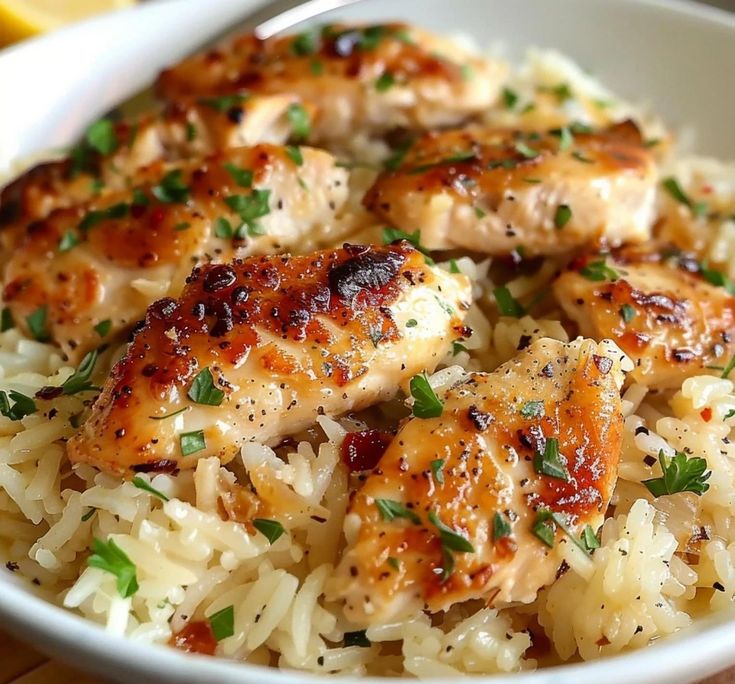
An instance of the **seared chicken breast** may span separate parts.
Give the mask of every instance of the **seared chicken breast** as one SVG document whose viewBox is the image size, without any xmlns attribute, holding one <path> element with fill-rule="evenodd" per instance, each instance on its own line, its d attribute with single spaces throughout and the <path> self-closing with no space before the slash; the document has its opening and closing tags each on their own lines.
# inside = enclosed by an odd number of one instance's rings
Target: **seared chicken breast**
<svg viewBox="0 0 735 684">
<path fill-rule="evenodd" d="M 585 257 L 575 262 L 553 283 L 554 294 L 569 317 L 577 323 L 581 334 L 598 339 L 611 338 L 634 360 L 635 368 L 628 376 L 632 381 L 658 388 L 678 387 L 686 376 L 702 373 L 709 366 L 724 366 L 735 350 L 735 298 L 725 289 L 705 280 L 696 261 L 675 257 L 667 259 L 656 253 L 627 249 L 608 257 L 597 255 Z M 711 282 L 717 276 L 715 271 L 706 274 Z"/>
<path fill-rule="evenodd" d="M 319 414 L 335 414 L 362 408 L 392 396 L 403 381 L 425 369 L 434 369 L 454 340 L 469 333 L 460 323 L 471 299 L 469 284 L 464 276 L 453 276 L 427 265 L 423 256 L 405 242 L 384 247 L 352 246 L 300 257 L 266 256 L 195 268 L 180 299 L 163 299 L 150 306 L 145 323 L 107 381 L 89 419 L 68 444 L 69 458 L 118 474 L 145 471 L 166 471 L 192 467 L 200 456 L 216 455 L 227 463 L 248 440 L 272 443 L 313 423 Z"/>
<path fill-rule="evenodd" d="M 344 599 L 346 617 L 358 626 L 398 620 L 419 610 L 440 611 L 467 599 L 484 599 L 490 603 L 531 602 L 540 588 L 554 580 L 560 562 L 551 548 L 565 533 L 577 537 L 588 524 L 596 531 L 602 520 L 616 481 L 623 426 L 620 395 L 623 354 L 612 344 L 579 339 L 568 345 L 545 337 L 490 374 L 474 373 L 444 395 L 441 416 L 410 419 L 400 430 L 377 465 L 351 502 L 345 524 L 348 546 L 331 585 L 332 597 Z"/>
<path fill-rule="evenodd" d="M 311 143 L 351 139 L 359 132 L 379 134 L 398 127 L 419 129 L 456 124 L 490 106 L 497 99 L 506 71 L 504 66 L 480 57 L 453 42 L 422 30 L 401 24 L 364 26 L 332 25 L 311 29 L 299 35 L 260 40 L 252 35 L 245 35 L 185 60 L 162 74 L 156 85 L 157 93 L 167 100 L 195 95 L 220 96 L 236 93 L 293 93 L 315 108 L 315 115 L 302 132 Z"/>
<path fill-rule="evenodd" d="M 32 220 L 45 217 L 54 209 L 88 201 L 99 195 L 124 189 L 135 183 L 136 171 L 156 161 L 177 161 L 234 147 L 254 145 L 258 143 L 283 144 L 292 132 L 287 109 L 298 102 L 296 96 L 285 94 L 252 98 L 204 99 L 197 101 L 172 103 L 161 112 L 148 115 L 134 122 L 102 120 L 92 125 L 84 138 L 73 150 L 69 158 L 40 165 L 27 172 L 0 191 L 0 224 L 18 225 L 21 231 Z M 7 229 L 1 235 L 5 246 L 14 245 L 17 231 L 8 233 Z"/>
<path fill-rule="evenodd" d="M 309 232 L 329 225 L 347 198 L 347 174 L 328 153 L 317 149 L 261 145 L 250 148 L 238 148 L 213 156 L 168 166 L 159 161 L 135 173 L 135 186 L 71 208 L 57 210 L 44 220 L 28 225 L 5 267 L 3 298 L 19 325 L 38 339 L 53 339 L 73 361 L 101 342 L 101 331 L 108 338 L 143 318 L 148 304 L 165 295 L 178 295 L 194 264 L 226 260 L 254 252 L 279 251 L 296 245 Z"/>
<path fill-rule="evenodd" d="M 586 243 L 604 242 L 610 245 L 647 240 L 654 217 L 657 170 L 653 158 L 643 144 L 635 124 L 627 122 L 596 133 L 561 130 L 543 134 L 475 127 L 427 134 L 410 148 L 397 169 L 383 172 L 363 199 L 366 207 L 385 220 L 407 231 L 420 230 L 422 245 L 430 249 L 463 248 L 494 255 L 507 254 L 519 248 L 527 255 L 559 254 Z"/>
</svg>

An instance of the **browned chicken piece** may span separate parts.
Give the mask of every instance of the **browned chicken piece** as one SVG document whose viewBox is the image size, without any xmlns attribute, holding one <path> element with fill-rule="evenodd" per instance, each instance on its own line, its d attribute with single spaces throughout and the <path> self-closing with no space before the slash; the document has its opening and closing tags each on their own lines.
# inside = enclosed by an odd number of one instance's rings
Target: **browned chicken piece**
<svg viewBox="0 0 735 684">
<path fill-rule="evenodd" d="M 365 196 L 364 205 L 383 219 L 409 232 L 419 229 L 422 245 L 430 249 L 462 248 L 495 255 L 507 254 L 521 248 L 528 255 L 560 254 L 587 243 L 604 242 L 610 245 L 647 240 L 654 217 L 657 168 L 632 121 L 596 133 L 576 132 L 564 129 L 544 134 L 475 127 L 427 134 L 411 147 L 397 169 L 383 172 Z"/>
<path fill-rule="evenodd" d="M 56 208 L 67 207 L 88 201 L 99 195 L 125 189 L 135 182 L 135 175 L 138 170 L 156 161 L 177 161 L 235 147 L 267 143 L 282 144 L 290 137 L 291 129 L 288 113 L 290 106 L 299 102 L 294 95 L 274 95 L 255 98 L 202 99 L 197 102 L 172 102 L 162 112 L 145 116 L 134 123 L 102 119 L 89 128 L 83 141 L 73 149 L 69 158 L 42 164 L 30 170 L 0 191 L 0 225 L 9 225 L 0 235 L 6 249 L 12 249 L 20 231 L 32 220 L 43 218 Z"/>
<path fill-rule="evenodd" d="M 424 369 L 434 369 L 456 338 L 469 334 L 461 322 L 471 298 L 468 279 L 428 266 L 423 256 L 404 241 L 386 247 L 354 246 L 302 256 L 266 256 L 195 268 L 180 299 L 163 299 L 150 306 L 145 324 L 111 374 L 85 425 L 67 446 L 71 461 L 90 463 L 113 474 L 165 471 L 195 466 L 198 457 L 216 455 L 227 463 L 247 441 L 272 443 L 312 424 L 320 413 L 330 415 L 360 409 L 393 396 L 402 382 Z"/>
<path fill-rule="evenodd" d="M 711 283 L 722 275 L 707 269 L 703 274 L 697 272 L 701 267 L 693 260 L 674 257 L 667 259 L 660 254 L 627 248 L 608 257 L 597 255 L 585 257 L 574 262 L 553 284 L 554 294 L 569 317 L 577 323 L 581 334 L 597 339 L 610 338 L 634 361 L 635 368 L 628 376 L 631 381 L 658 388 L 678 387 L 686 376 L 700 373 L 708 366 L 724 365 L 735 350 L 735 298 L 724 288 Z"/>
<path fill-rule="evenodd" d="M 209 157 L 166 166 L 160 161 L 135 173 L 135 188 L 111 193 L 97 200 L 71 208 L 57 210 L 45 219 L 29 225 L 9 258 L 3 278 L 3 299 L 22 329 L 38 339 L 53 339 L 73 361 L 100 343 L 102 334 L 108 338 L 143 318 L 148 304 L 165 295 L 178 295 L 194 264 L 293 247 L 309 232 L 329 224 L 347 197 L 347 174 L 328 153 L 317 149 L 261 145 L 250 148 L 238 148 Z"/>
<path fill-rule="evenodd" d="M 504 65 L 483 58 L 444 38 L 404 24 L 363 26 L 330 25 L 309 30 L 299 35 L 260 40 L 252 35 L 245 35 L 187 59 L 161 74 L 156 87 L 157 93 L 168 100 L 194 95 L 221 96 L 236 93 L 293 93 L 316 108 L 315 116 L 303 132 L 311 142 L 340 141 L 352 138 L 359 132 L 379 134 L 398 128 L 425 129 L 456 124 L 492 105 L 497 98 L 506 73 Z"/>
<path fill-rule="evenodd" d="M 561 561 L 551 547 L 566 534 L 577 538 L 588 524 L 595 530 L 601 523 L 616 481 L 623 426 L 620 395 L 623 355 L 615 345 L 580 339 L 568 344 L 544 337 L 491 374 L 475 373 L 445 394 L 441 416 L 411 419 L 401 428 L 376 467 L 351 502 L 345 522 L 348 547 L 336 571 L 328 595 L 345 600 L 346 618 L 361 626 L 398 620 L 425 608 L 433 613 L 470 599 L 485 599 L 488 603 L 531 602 L 541 587 L 553 581 Z"/>
</svg>

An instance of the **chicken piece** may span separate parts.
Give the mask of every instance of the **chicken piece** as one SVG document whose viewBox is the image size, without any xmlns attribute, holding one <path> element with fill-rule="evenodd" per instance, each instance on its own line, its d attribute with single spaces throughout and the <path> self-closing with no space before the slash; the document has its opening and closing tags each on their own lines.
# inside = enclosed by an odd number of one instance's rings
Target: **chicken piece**
<svg viewBox="0 0 735 684">
<path fill-rule="evenodd" d="M 90 127 L 84 140 L 75 147 L 68 159 L 45 163 L 31 169 L 0 191 L 0 225 L 10 225 L 0 235 L 6 248 L 11 248 L 18 236 L 29 222 L 47 216 L 52 210 L 88 201 L 101 194 L 127 188 L 138 170 L 158 160 L 177 161 L 235 147 L 266 143 L 283 144 L 292 132 L 287 109 L 299 100 L 293 95 L 273 95 L 249 99 L 235 98 L 172 103 L 162 112 L 146 116 L 133 123 L 102 120 Z"/>
<path fill-rule="evenodd" d="M 602 240 L 611 245 L 647 240 L 654 217 L 657 170 L 653 158 L 643 144 L 635 124 L 627 122 L 601 132 L 572 134 L 567 130 L 542 134 L 474 127 L 428 134 L 415 143 L 396 170 L 382 172 L 363 200 L 367 208 L 407 232 L 420 228 L 422 245 L 429 249 L 462 248 L 495 255 L 507 254 L 522 248 L 527 255 L 561 254 L 584 244 Z"/>
<path fill-rule="evenodd" d="M 505 65 L 483 58 L 444 38 L 402 23 L 365 26 L 332 25 L 309 30 L 299 35 L 260 40 L 253 35 L 245 35 L 187 59 L 160 75 L 156 88 L 158 94 L 168 100 L 197 95 L 220 96 L 235 93 L 294 93 L 316 109 L 308 135 L 309 141 L 315 143 L 352 139 L 358 132 L 380 134 L 396 128 L 428 129 L 438 126 L 456 125 L 470 116 L 481 112 L 496 101 L 506 73 Z"/>
<path fill-rule="evenodd" d="M 596 531 L 602 520 L 616 481 L 623 426 L 620 395 L 625 357 L 613 344 L 580 339 L 568 344 L 545 337 L 490 374 L 475 373 L 446 393 L 440 417 L 411 419 L 402 427 L 375 468 L 351 502 L 345 522 L 348 546 L 327 592 L 330 598 L 345 600 L 345 616 L 353 623 L 364 626 L 398 620 L 423 609 L 436 612 L 468 599 L 484 599 L 490 604 L 532 601 L 540 588 L 554 580 L 560 560 L 550 546 L 565 536 L 559 523 L 577 537 L 588 524 Z"/>
<path fill-rule="evenodd" d="M 452 341 L 469 333 L 460 323 L 471 299 L 468 279 L 427 266 L 423 256 L 404 241 L 385 247 L 355 246 L 298 257 L 263 256 L 195 269 L 180 299 L 163 299 L 149 307 L 145 325 L 114 369 L 82 430 L 68 444 L 71 461 L 90 463 L 111 473 L 166 471 L 195 466 L 198 457 L 216 455 L 226 463 L 246 441 L 277 443 L 281 438 L 311 425 L 319 414 L 331 415 L 359 409 L 393 396 L 402 381 L 439 363 Z"/>
<path fill-rule="evenodd" d="M 597 339 L 612 338 L 635 362 L 635 369 L 627 376 L 634 382 L 658 388 L 679 387 L 685 377 L 700 373 L 709 365 L 724 365 L 735 350 L 735 298 L 724 288 L 713 285 L 695 271 L 701 267 L 692 260 L 665 259 L 659 254 L 629 248 L 618 252 L 606 260 L 604 256 L 585 257 L 576 261 L 553 284 L 554 294 L 569 317 L 578 324 L 581 334 Z"/>
<path fill-rule="evenodd" d="M 111 193 L 90 203 L 53 212 L 47 219 L 29 225 L 5 267 L 3 299 L 22 329 L 38 339 L 53 339 L 73 362 L 100 343 L 102 333 L 108 338 L 143 318 L 148 304 L 165 295 L 177 295 L 195 263 L 222 261 L 254 252 L 278 251 L 298 244 L 310 232 L 330 224 L 347 197 L 347 174 L 328 153 L 316 149 L 258 145 L 172 166 L 157 162 L 135 174 L 135 189 Z"/>
</svg>

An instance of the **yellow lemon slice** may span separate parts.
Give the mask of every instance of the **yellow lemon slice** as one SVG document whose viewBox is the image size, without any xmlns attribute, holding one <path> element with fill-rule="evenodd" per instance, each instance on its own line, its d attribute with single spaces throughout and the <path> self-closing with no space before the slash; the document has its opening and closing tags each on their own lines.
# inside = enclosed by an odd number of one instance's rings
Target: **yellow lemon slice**
<svg viewBox="0 0 735 684">
<path fill-rule="evenodd" d="M 40 33 L 52 30 L 69 23 L 83 19 L 95 14 L 135 4 L 135 0 L 0 0 L 0 47 Z"/>
</svg>

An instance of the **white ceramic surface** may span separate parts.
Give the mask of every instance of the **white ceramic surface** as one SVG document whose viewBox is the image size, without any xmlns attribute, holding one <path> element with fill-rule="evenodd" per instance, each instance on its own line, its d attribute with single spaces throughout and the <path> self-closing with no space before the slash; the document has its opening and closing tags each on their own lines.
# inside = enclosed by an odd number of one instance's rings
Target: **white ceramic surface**
<svg viewBox="0 0 735 684">
<path fill-rule="evenodd" d="M 735 91 L 735 17 L 716 11 L 668 0 L 370 0 L 338 13 L 339 18 L 408 19 L 438 30 L 455 30 L 470 33 L 482 44 L 503 41 L 517 58 L 526 46 L 555 47 L 567 52 L 619 93 L 635 100 L 648 100 L 675 126 L 692 123 L 696 126 L 698 151 L 735 159 L 735 137 L 732 133 Z M 250 0 L 170 0 L 99 18 L 0 53 L 0 173 L 8 169 L 12 161 L 40 150 L 70 144 L 89 121 L 148 83 L 162 66 L 175 61 L 216 34 L 260 2 Z M 280 672 L 208 658 L 187 656 L 168 649 L 138 644 L 109 635 L 101 629 L 32 596 L 0 570 L 0 617 L 3 627 L 24 636 L 50 655 L 120 682 L 164 682 L 174 684 L 293 684 L 320 679 L 299 673 Z M 488 677 L 484 680 L 512 684 L 649 684 L 653 682 L 682 683 L 698 679 L 735 663 L 735 614 L 728 613 L 697 623 L 694 627 L 647 649 L 591 663 L 570 665 L 521 675 Z"/>
</svg>

